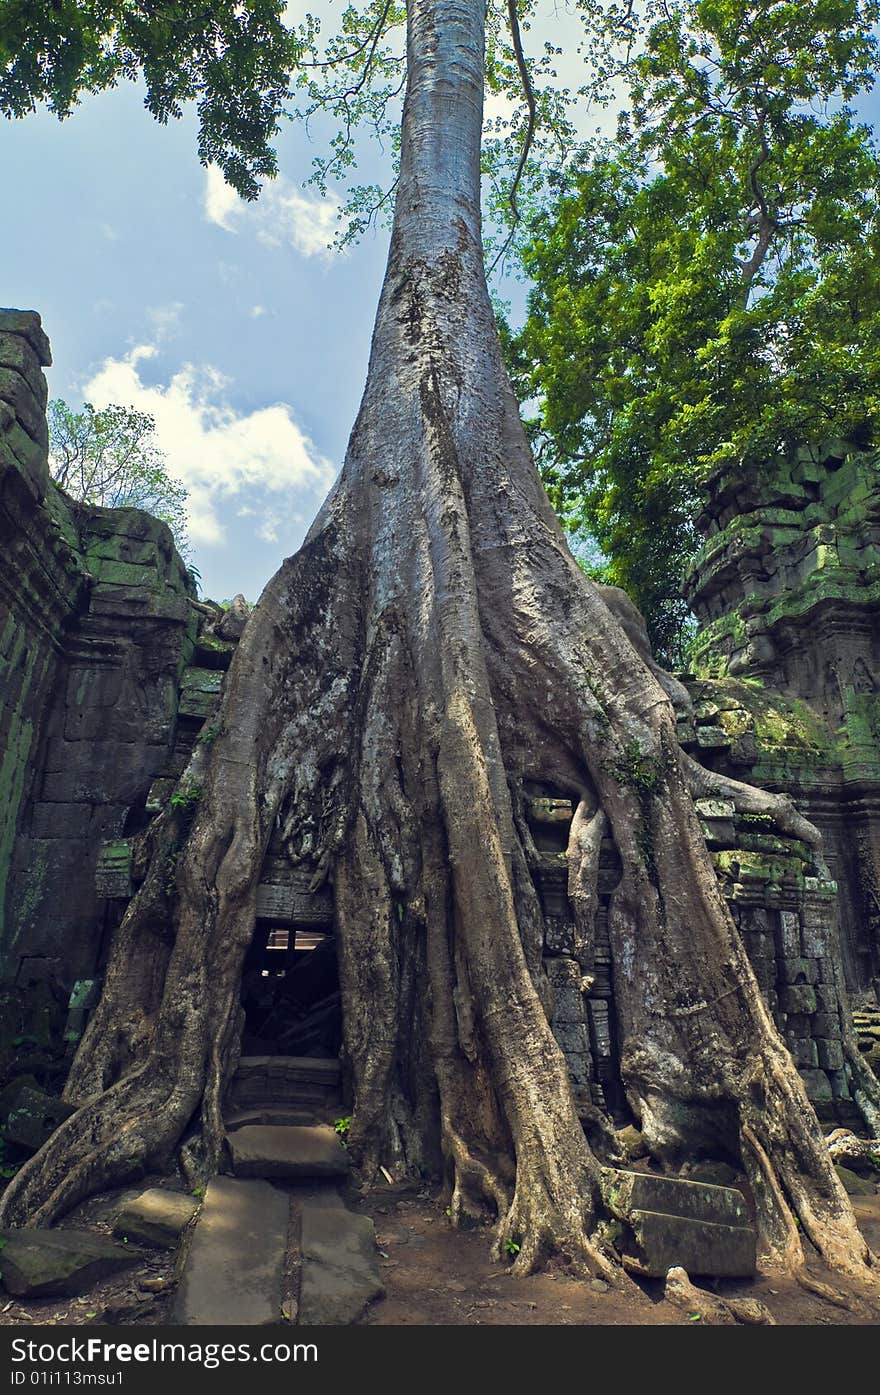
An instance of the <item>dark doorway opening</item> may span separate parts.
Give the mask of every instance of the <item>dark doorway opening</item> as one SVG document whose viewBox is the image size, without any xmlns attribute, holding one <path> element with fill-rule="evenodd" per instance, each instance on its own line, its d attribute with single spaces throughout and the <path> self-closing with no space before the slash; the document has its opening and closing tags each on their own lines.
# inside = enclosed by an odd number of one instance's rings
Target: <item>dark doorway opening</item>
<svg viewBox="0 0 880 1395">
<path fill-rule="evenodd" d="M 335 938 L 322 928 L 282 926 L 258 920 L 254 936 L 243 967 L 241 1001 L 246 1015 L 241 1047 L 244 1055 L 278 1055 L 302 1057 L 335 1058 L 340 1053 L 342 1021 Z"/>
</svg>

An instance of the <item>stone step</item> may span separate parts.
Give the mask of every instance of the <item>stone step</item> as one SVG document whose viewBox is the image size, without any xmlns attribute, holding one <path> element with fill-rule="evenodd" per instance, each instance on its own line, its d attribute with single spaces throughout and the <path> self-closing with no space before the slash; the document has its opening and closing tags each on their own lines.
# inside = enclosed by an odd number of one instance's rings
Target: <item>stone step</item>
<svg viewBox="0 0 880 1395">
<path fill-rule="evenodd" d="M 264 1106 L 310 1107 L 320 1105 L 328 1107 L 338 1105 L 341 1080 L 340 1062 L 335 1058 L 290 1057 L 282 1056 L 251 1056 L 242 1058 L 227 1090 L 226 1105 L 231 1112 Z"/>
<path fill-rule="evenodd" d="M 350 1168 L 349 1155 L 334 1130 L 327 1126 L 304 1127 L 273 1125 L 249 1125 L 232 1132 L 228 1139 L 235 1176 L 243 1178 L 259 1177 L 299 1181 L 322 1179 L 338 1179 L 347 1176 Z"/>
<path fill-rule="evenodd" d="M 340 1325 L 355 1322 L 370 1301 L 385 1294 L 378 1272 L 378 1257 L 373 1224 L 368 1217 L 356 1215 L 346 1210 L 336 1192 L 306 1197 L 302 1204 L 300 1305 L 298 1320 L 301 1325 Z"/>
<path fill-rule="evenodd" d="M 228 1134 L 244 1127 L 259 1125 L 302 1126 L 311 1126 L 319 1122 L 314 1110 L 293 1108 L 282 1106 L 263 1105 L 250 1108 L 244 1108 L 224 1115 L 224 1125 Z"/>
<path fill-rule="evenodd" d="M 734 1188 L 647 1173 L 610 1169 L 604 1190 L 607 1202 L 614 1215 L 627 1221 L 635 1211 L 672 1215 L 724 1225 L 749 1227 L 751 1223 L 744 1196 Z"/>
<path fill-rule="evenodd" d="M 173 1303 L 170 1322 L 183 1325 L 266 1325 L 281 1321 L 281 1295 L 289 1226 L 289 1197 L 266 1181 L 215 1177 L 208 1186 Z"/>
<path fill-rule="evenodd" d="M 313 1082 L 325 1085 L 339 1085 L 342 1067 L 338 1058 L 304 1057 L 277 1055 L 244 1056 L 240 1058 L 237 1074 L 258 1072 L 267 1074 L 270 1078 L 281 1078 Z"/>
<path fill-rule="evenodd" d="M 748 1277 L 756 1272 L 756 1231 L 749 1227 L 718 1224 L 695 1218 L 636 1210 L 627 1219 L 628 1234 L 622 1248 L 628 1268 L 646 1277 L 664 1277 L 670 1268 L 681 1266 L 690 1275 L 721 1277 Z"/>
</svg>

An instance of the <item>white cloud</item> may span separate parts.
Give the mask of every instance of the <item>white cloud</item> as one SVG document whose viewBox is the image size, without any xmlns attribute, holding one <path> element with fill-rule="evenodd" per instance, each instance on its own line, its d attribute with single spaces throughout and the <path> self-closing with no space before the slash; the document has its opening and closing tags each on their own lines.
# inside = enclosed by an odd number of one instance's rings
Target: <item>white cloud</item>
<svg viewBox="0 0 880 1395">
<path fill-rule="evenodd" d="M 203 210 L 207 219 L 228 232 L 235 233 L 244 228 L 250 229 L 263 244 L 271 247 L 292 246 L 305 257 L 331 255 L 330 245 L 337 230 L 339 212 L 342 205 L 337 196 L 331 193 L 324 197 L 307 195 L 299 191 L 294 184 L 282 177 L 266 183 L 258 200 L 252 203 L 243 202 L 224 181 L 218 167 L 211 165 L 207 168 Z"/>
<path fill-rule="evenodd" d="M 266 308 L 262 305 L 258 304 L 252 307 L 250 311 L 250 316 L 253 318 L 258 318 L 264 316 L 267 312 Z"/>
<path fill-rule="evenodd" d="M 279 542 L 279 528 L 282 521 L 279 515 L 274 512 L 267 512 L 260 527 L 257 531 L 257 537 L 266 542 L 272 544 Z"/>
<path fill-rule="evenodd" d="M 222 499 L 248 492 L 288 494 L 286 513 L 292 514 L 297 494 L 323 495 L 334 479 L 335 465 L 320 454 L 296 422 L 287 403 L 278 403 L 242 414 L 227 400 L 228 380 L 212 366 L 185 364 L 165 384 L 150 385 L 141 378 L 140 364 L 157 356 L 156 345 L 140 344 L 122 359 L 108 358 L 83 389 L 84 398 L 99 408 L 114 402 L 149 413 L 156 419 L 156 441 L 166 455 L 169 468 L 189 489 L 189 532 L 194 544 L 216 544 L 225 537 L 216 507 Z M 264 511 L 263 524 L 257 535 L 265 541 L 276 542 L 283 515 L 275 509 Z M 249 504 L 242 504 L 239 515 L 259 512 Z"/>
<path fill-rule="evenodd" d="M 182 302 L 177 301 L 147 309 L 147 317 L 153 323 L 156 345 L 178 329 L 181 311 L 184 307 Z M 148 346 L 155 350 L 155 346 Z"/>
<path fill-rule="evenodd" d="M 232 225 L 236 215 L 240 213 L 244 206 L 234 189 L 226 183 L 219 168 L 212 164 L 207 167 L 204 206 L 208 220 L 229 231 L 234 230 Z"/>
</svg>

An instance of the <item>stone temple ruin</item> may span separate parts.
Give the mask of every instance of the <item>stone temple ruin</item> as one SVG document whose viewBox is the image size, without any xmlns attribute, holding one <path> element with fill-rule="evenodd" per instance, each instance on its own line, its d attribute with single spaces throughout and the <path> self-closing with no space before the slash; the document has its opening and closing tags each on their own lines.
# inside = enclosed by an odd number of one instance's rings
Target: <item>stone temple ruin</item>
<svg viewBox="0 0 880 1395">
<path fill-rule="evenodd" d="M 0 310 L 0 1122 L 16 1148 L 33 1152 L 69 1109 L 58 1099 L 73 1050 L 99 992 L 109 938 L 138 882 L 136 839 L 173 794 L 196 739 L 206 736 L 245 616 L 241 604 L 223 612 L 201 603 L 166 526 L 140 511 L 75 505 L 49 481 L 46 424 L 48 342 L 34 313 Z M 823 1121 L 858 1127 L 857 1093 L 842 1045 L 855 1002 L 860 1049 L 876 1064 L 880 1053 L 880 512 L 879 457 L 842 443 L 777 462 L 768 483 L 732 474 L 715 478 L 700 526 L 707 540 L 686 585 L 701 628 L 690 685 L 695 713 L 680 720 L 680 742 L 711 769 L 790 793 L 825 835 L 827 867 L 813 864 L 811 849 L 717 797 L 698 802 L 706 841 L 763 991 Z M 245 1112 L 288 1090 L 328 1099 L 339 1086 L 340 1015 L 330 892 L 312 893 L 278 847 L 269 847 L 258 895 L 255 934 L 242 985 L 246 1020 L 242 1062 L 230 1087 L 229 1108 Z M 620 870 L 610 841 L 603 854 L 594 965 L 587 978 L 576 957 L 564 851 L 573 809 L 558 790 L 535 784 L 528 804 L 536 875 L 548 920 L 544 963 L 554 1002 L 552 1023 L 583 1110 L 600 1103 L 625 1124 L 628 1110 L 620 1085 L 607 905 Z M 23 1089 L 39 1093 L 41 1110 L 18 1108 Z"/>
</svg>

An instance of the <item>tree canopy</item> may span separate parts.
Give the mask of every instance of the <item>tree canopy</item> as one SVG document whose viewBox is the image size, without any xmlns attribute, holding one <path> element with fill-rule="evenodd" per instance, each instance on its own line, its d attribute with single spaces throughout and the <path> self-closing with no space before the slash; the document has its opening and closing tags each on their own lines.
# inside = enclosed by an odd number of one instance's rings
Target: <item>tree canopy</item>
<svg viewBox="0 0 880 1395">
<path fill-rule="evenodd" d="M 61 398 L 49 403 L 50 472 L 57 485 L 76 500 L 108 508 L 130 507 L 144 509 L 169 525 L 181 555 L 187 555 L 186 518 L 187 489 L 169 474 L 165 455 L 155 443 L 155 421 L 151 415 L 113 404 L 99 411 L 86 402 L 81 412 L 74 412 Z"/>
<path fill-rule="evenodd" d="M 702 482 L 722 462 L 758 469 L 779 450 L 836 436 L 875 437 L 880 383 L 880 166 L 871 131 L 854 115 L 851 99 L 871 86 L 879 47 L 871 28 L 880 7 L 857 0 L 801 5 L 699 0 L 674 6 L 649 5 L 641 47 L 623 69 L 629 98 L 614 141 L 592 142 L 558 181 L 557 197 L 538 220 L 523 261 L 535 284 L 524 330 L 508 344 L 520 398 L 538 402 L 531 430 L 551 497 L 574 533 L 596 538 L 608 558 L 607 578 L 629 590 L 648 617 L 655 643 L 668 661 L 674 659 L 685 609 L 679 597 L 680 576 L 696 544 L 692 522 Z"/>
</svg>

